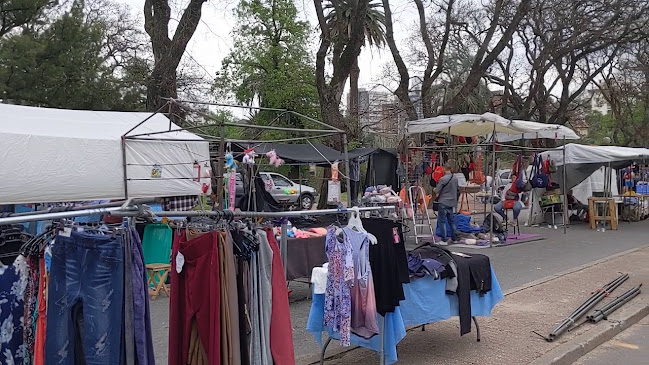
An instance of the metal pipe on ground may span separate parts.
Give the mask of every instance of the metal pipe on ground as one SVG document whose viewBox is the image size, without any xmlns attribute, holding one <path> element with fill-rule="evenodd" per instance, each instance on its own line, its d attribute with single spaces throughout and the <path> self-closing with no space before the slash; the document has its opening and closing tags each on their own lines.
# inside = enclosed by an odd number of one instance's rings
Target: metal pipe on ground
<svg viewBox="0 0 649 365">
<path fill-rule="evenodd" d="M 553 341 L 571 327 L 575 325 L 576 321 L 583 316 L 612 291 L 618 287 L 629 278 L 629 274 L 623 274 L 597 291 L 589 298 L 584 302 L 568 317 L 553 331 L 549 335 L 546 339 L 549 343 Z"/>
<path fill-rule="evenodd" d="M 631 289 L 624 293 L 605 305 L 604 307 L 593 312 L 591 315 L 587 316 L 587 320 L 592 323 L 597 323 L 603 319 L 607 319 L 608 316 L 635 297 L 640 294 L 641 290 L 640 289 L 641 285 Z"/>
</svg>

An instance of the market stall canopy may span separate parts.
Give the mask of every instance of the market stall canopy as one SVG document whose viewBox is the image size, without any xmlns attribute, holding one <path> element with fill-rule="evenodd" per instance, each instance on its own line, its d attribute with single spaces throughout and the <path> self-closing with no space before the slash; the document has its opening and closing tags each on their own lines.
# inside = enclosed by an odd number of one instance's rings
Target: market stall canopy
<svg viewBox="0 0 649 365">
<path fill-rule="evenodd" d="M 130 131 L 129 136 L 165 131 L 179 128 L 162 114 L 130 112 L 67 110 L 0 104 L 0 138 L 3 142 L 2 157 L 0 164 L 0 204 L 73 201 L 107 199 L 123 199 L 127 197 L 156 197 L 200 194 L 204 183 L 209 185 L 211 179 L 197 176 L 201 168 L 204 176 L 209 155 L 208 142 L 193 134 L 185 131 L 157 134 L 141 139 L 124 139 L 125 156 L 122 151 L 122 136 Z M 126 168 L 128 195 L 125 189 L 124 164 Z"/>
<path fill-rule="evenodd" d="M 607 166 L 615 169 L 619 169 L 627 166 L 634 162 L 649 162 L 649 149 L 643 148 L 620 147 L 614 146 L 595 146 L 575 144 L 571 143 L 561 147 L 547 151 L 542 153 L 543 158 L 550 158 L 559 166 L 564 165 L 563 154 L 565 147 L 565 157 L 567 189 L 571 189 L 575 186 L 583 181 L 590 176 L 602 166 Z M 553 181 L 562 181 L 563 168 L 559 168 L 557 172 L 558 177 L 553 176 Z"/>
<path fill-rule="evenodd" d="M 345 161 L 344 153 L 338 151 L 321 143 L 301 144 L 293 144 L 271 143 L 254 144 L 236 143 L 234 147 L 235 151 L 240 152 L 252 147 L 258 155 L 264 155 L 271 150 L 275 150 L 276 154 L 288 163 L 295 164 L 305 164 L 328 165 L 336 161 Z M 347 152 L 350 160 L 356 158 L 365 156 L 376 152 L 379 148 L 359 148 Z"/>
<path fill-rule="evenodd" d="M 541 128 L 537 125 L 535 129 L 523 129 L 523 126 L 512 125 L 512 121 L 492 113 L 485 113 L 483 114 L 465 114 L 445 115 L 408 122 L 407 127 L 408 134 L 414 134 L 432 132 L 450 133 L 451 135 L 468 137 L 488 135 L 494 132 L 508 134 L 521 134 L 527 132 L 531 132 Z"/>
<path fill-rule="evenodd" d="M 552 124 L 548 124 L 518 120 L 512 120 L 511 123 L 516 129 L 533 130 L 533 131 L 520 134 L 514 134 L 496 133 L 496 141 L 501 142 L 508 142 L 522 139 L 527 140 L 543 139 L 576 140 L 581 138 L 571 129 L 562 125 Z"/>
</svg>

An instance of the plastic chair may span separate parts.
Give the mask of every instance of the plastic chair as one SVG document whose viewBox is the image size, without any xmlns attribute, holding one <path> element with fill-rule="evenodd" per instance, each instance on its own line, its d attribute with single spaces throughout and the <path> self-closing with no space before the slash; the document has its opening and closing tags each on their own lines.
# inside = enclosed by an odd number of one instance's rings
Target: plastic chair
<svg viewBox="0 0 649 365">
<path fill-rule="evenodd" d="M 151 288 L 149 291 L 152 299 L 156 299 L 162 290 L 168 297 L 170 293 L 165 283 L 171 267 L 170 260 L 173 235 L 173 229 L 166 224 L 154 223 L 146 226 L 144 232 L 142 243 L 144 258 L 148 276 L 148 283 Z"/>
</svg>

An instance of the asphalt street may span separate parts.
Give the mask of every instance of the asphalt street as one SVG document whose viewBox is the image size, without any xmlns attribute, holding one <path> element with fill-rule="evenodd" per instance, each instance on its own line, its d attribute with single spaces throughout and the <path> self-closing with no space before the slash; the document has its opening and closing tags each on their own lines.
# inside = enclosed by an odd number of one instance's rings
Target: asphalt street
<svg viewBox="0 0 649 365">
<path fill-rule="evenodd" d="M 591 230 L 584 224 L 575 225 L 568 229 L 568 233 L 564 235 L 561 227 L 557 230 L 546 228 L 521 227 L 523 233 L 534 233 L 546 238 L 542 240 L 503 247 L 478 249 L 453 249 L 458 251 L 484 254 L 489 256 L 503 291 L 510 290 L 551 275 L 572 269 L 606 257 L 632 249 L 649 245 L 649 224 L 645 222 L 631 223 L 621 222 L 619 230 L 602 232 Z M 296 357 L 319 352 L 319 346 L 305 329 L 311 302 L 307 299 L 308 285 L 293 281 L 289 288 L 294 290 L 291 296 L 291 313 Z M 162 364 L 166 363 L 168 328 L 168 300 L 162 297 L 152 302 L 152 323 L 157 363 Z"/>
</svg>

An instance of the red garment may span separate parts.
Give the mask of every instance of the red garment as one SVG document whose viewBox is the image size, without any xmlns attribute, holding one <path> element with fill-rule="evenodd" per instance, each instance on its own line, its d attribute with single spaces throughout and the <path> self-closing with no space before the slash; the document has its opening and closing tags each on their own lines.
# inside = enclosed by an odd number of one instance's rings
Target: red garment
<svg viewBox="0 0 649 365">
<path fill-rule="evenodd" d="M 40 271 L 40 280 L 38 294 L 38 308 L 37 327 L 34 354 L 34 365 L 44 365 L 44 358 L 46 327 L 46 315 L 47 311 L 46 294 L 46 283 L 47 275 L 45 267 L 44 258 L 41 258 L 39 263 Z"/>
<path fill-rule="evenodd" d="M 220 292 L 218 250 L 219 233 L 214 231 L 187 241 L 184 230 L 180 235 L 175 233 L 172 249 L 172 255 L 170 313 L 169 340 L 169 365 L 187 364 L 191 331 L 192 320 L 196 319 L 200 340 L 207 353 L 209 365 L 221 365 L 220 344 Z M 180 274 L 176 271 L 178 256 L 180 252 L 185 259 Z"/>
<path fill-rule="evenodd" d="M 279 246 L 271 230 L 266 230 L 267 237 L 273 253 L 272 276 L 272 308 L 270 330 L 270 338 L 271 352 L 275 364 L 282 365 L 295 365 L 295 359 L 292 334 L 292 329 L 288 298 L 288 294 L 285 275 Z"/>
</svg>

